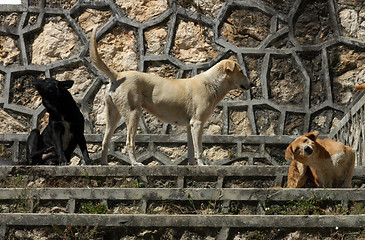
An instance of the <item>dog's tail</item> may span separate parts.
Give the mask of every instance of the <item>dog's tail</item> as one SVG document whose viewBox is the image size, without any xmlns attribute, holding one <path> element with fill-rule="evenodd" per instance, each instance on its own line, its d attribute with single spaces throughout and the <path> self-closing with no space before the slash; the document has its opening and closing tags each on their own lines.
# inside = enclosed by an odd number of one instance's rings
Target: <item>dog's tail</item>
<svg viewBox="0 0 365 240">
<path fill-rule="evenodd" d="M 108 67 L 104 62 L 99 55 L 97 51 L 96 36 L 96 34 L 97 26 L 95 26 L 92 32 L 92 34 L 90 40 L 89 50 L 91 59 L 95 66 L 113 82 L 116 81 L 118 74 L 115 70 Z"/>
<path fill-rule="evenodd" d="M 359 85 L 354 88 L 354 91 L 363 90 L 365 90 L 365 83 L 360 85 Z"/>
</svg>

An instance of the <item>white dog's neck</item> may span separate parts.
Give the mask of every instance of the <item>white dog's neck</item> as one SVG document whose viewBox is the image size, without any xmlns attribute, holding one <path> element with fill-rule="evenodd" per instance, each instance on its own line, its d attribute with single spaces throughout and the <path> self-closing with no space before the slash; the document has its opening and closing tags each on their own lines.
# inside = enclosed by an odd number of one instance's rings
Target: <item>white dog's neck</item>
<svg viewBox="0 0 365 240">
<path fill-rule="evenodd" d="M 209 69 L 202 73 L 200 74 L 203 75 L 207 78 L 213 80 L 220 80 L 225 77 L 226 74 L 221 70 L 218 69 L 223 67 L 220 65 L 222 64 L 217 64 L 215 65 Z"/>
<path fill-rule="evenodd" d="M 205 76 L 201 78 L 205 85 L 208 91 L 212 92 L 216 97 L 219 102 L 226 94 L 229 91 L 233 89 L 228 86 L 230 85 L 223 83 L 226 81 L 224 81 L 227 76 L 227 74 L 222 70 L 218 68 L 222 68 L 221 64 L 216 64 L 216 65 L 212 67 L 206 71 L 198 75 Z"/>
</svg>

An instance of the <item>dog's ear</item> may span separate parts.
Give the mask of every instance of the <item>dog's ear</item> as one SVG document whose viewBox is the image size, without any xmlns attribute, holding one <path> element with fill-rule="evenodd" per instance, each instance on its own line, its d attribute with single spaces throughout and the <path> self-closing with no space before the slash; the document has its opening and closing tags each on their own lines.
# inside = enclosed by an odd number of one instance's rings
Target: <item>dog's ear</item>
<svg viewBox="0 0 365 240">
<path fill-rule="evenodd" d="M 287 148 L 285 154 L 285 158 L 287 161 L 291 161 L 294 160 L 294 156 L 293 151 L 291 143 Z"/>
<path fill-rule="evenodd" d="M 228 60 L 224 62 L 224 70 L 226 73 L 233 72 L 235 68 L 236 64 L 234 61 Z"/>
<path fill-rule="evenodd" d="M 310 132 L 304 135 L 306 137 L 307 137 L 313 141 L 316 141 L 317 137 L 318 139 L 319 133 L 318 131 L 313 131 L 315 132 Z"/>
<path fill-rule="evenodd" d="M 75 82 L 71 80 L 68 80 L 64 81 L 59 81 L 58 85 L 59 85 L 60 88 L 68 89 L 72 87 L 74 83 Z"/>
</svg>

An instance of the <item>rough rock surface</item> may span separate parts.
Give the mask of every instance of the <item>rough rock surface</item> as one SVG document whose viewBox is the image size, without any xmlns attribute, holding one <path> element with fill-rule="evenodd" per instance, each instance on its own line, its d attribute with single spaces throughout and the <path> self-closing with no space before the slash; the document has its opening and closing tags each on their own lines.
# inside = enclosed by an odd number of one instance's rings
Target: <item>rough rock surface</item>
<svg viewBox="0 0 365 240">
<path fill-rule="evenodd" d="M 217 17 L 222 6 L 223 6 L 224 2 L 223 0 L 189 0 L 191 1 L 183 0 L 178 0 L 177 3 L 181 6 L 189 10 L 194 13 L 200 13 L 210 17 Z"/>
<path fill-rule="evenodd" d="M 333 37 L 333 31 L 330 22 L 328 1 L 324 0 L 318 0 L 315 5 L 310 2 L 303 2 L 301 6 L 302 11 L 298 13 L 298 17 L 295 30 L 295 35 L 300 44 L 303 45 L 318 44 L 323 42 Z"/>
<path fill-rule="evenodd" d="M 127 16 L 140 22 L 143 22 L 161 13 L 166 10 L 168 6 L 167 4 L 167 0 L 150 0 L 152 1 L 138 0 L 133 1 L 125 0 L 116 0 L 116 3 L 120 8 L 125 9 Z"/>
<path fill-rule="evenodd" d="M 221 34 L 231 43 L 239 47 L 256 47 L 268 36 L 270 29 L 270 17 L 263 13 L 259 12 L 255 12 L 249 9 L 242 9 L 238 10 L 234 10 L 229 17 L 225 21 L 221 30 Z"/>
<path fill-rule="evenodd" d="M 105 24 L 104 23 L 108 20 L 111 15 L 112 14 L 108 11 L 101 11 L 93 9 L 86 9 L 86 11 L 79 16 L 78 19 L 80 26 L 85 32 L 86 33 L 91 32 L 95 25 Z"/>
<path fill-rule="evenodd" d="M 27 129 L 26 126 L 25 126 L 15 118 L 9 114 L 5 111 L 1 109 L 0 110 L 0 125 L 1 133 L 5 134 L 8 133 L 27 133 Z"/>
<path fill-rule="evenodd" d="M 19 48 L 16 46 L 16 42 L 15 41 L 12 37 L 8 36 L 0 36 L 0 63 L 5 66 L 6 66 L 15 62 L 16 62 L 16 58 L 19 56 L 20 52 Z"/>
<path fill-rule="evenodd" d="M 91 74 L 87 67 L 83 66 L 77 66 L 77 67 L 71 70 L 60 69 L 53 74 L 53 78 L 54 76 L 57 81 L 73 80 L 74 81 L 74 85 L 69 90 L 73 96 L 74 97 L 80 97 L 84 95 L 89 87 L 91 86 L 95 78 L 95 75 Z"/>
<path fill-rule="evenodd" d="M 135 36 L 136 32 L 132 30 L 118 27 L 113 29 L 112 33 L 107 33 L 98 43 L 98 51 L 103 60 L 105 61 L 108 66 L 118 71 L 135 70 L 137 69 L 136 41 Z"/>
<path fill-rule="evenodd" d="M 147 54 L 162 55 L 164 52 L 164 48 L 166 44 L 167 30 L 164 28 L 154 28 L 145 32 L 146 43 L 147 47 Z"/>
<path fill-rule="evenodd" d="M 45 24 L 43 30 L 35 40 L 32 46 L 32 64 L 45 64 L 56 61 L 56 60 L 69 58 L 72 54 L 75 46 L 77 44 L 78 38 L 73 32 L 73 31 L 64 20 L 57 23 L 50 21 L 49 23 Z"/>
<path fill-rule="evenodd" d="M 304 93 L 303 91 L 304 87 L 304 80 L 301 74 L 296 70 L 295 65 L 295 60 L 290 58 L 272 58 L 272 67 L 270 73 L 269 89 L 270 89 L 269 96 L 274 101 L 279 104 L 285 104 L 300 105 L 303 103 Z"/>
<path fill-rule="evenodd" d="M 362 1 L 355 0 L 353 1 L 339 0 L 338 3 L 339 20 L 343 31 L 345 36 L 351 37 L 357 39 L 361 41 L 365 41 L 365 9 Z"/>
<path fill-rule="evenodd" d="M 360 51 L 356 49 L 352 49 L 344 46 L 338 46 L 330 49 L 329 53 L 330 57 L 330 61 L 333 77 L 333 90 L 337 93 L 333 95 L 334 101 L 339 104 L 347 104 L 351 102 L 353 94 L 353 88 L 358 85 L 365 82 L 365 51 Z"/>
<path fill-rule="evenodd" d="M 215 49 L 210 42 L 213 36 L 213 32 L 208 30 L 206 27 L 200 25 L 193 22 L 180 21 L 177 28 L 175 37 L 174 46 L 172 50 L 172 54 L 182 61 L 189 63 L 206 62 L 214 58 L 218 54 L 218 50 Z"/>
</svg>

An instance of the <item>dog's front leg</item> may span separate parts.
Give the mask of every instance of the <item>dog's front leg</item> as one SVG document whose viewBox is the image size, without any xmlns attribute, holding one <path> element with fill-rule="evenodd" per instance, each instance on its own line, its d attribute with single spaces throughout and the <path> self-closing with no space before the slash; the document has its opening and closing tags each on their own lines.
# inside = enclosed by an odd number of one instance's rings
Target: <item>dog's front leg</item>
<svg viewBox="0 0 365 240">
<path fill-rule="evenodd" d="M 198 165 L 202 166 L 204 165 L 202 157 L 202 151 L 203 153 L 202 147 L 202 143 L 203 125 L 204 125 L 201 121 L 192 119 L 190 122 L 191 133 L 193 141 L 195 157 Z"/>
</svg>

